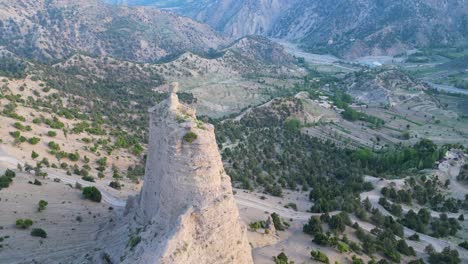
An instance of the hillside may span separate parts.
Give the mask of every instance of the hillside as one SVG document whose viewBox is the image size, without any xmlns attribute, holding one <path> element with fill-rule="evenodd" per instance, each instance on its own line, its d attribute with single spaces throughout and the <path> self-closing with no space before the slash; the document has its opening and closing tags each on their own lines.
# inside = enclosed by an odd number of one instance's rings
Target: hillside
<svg viewBox="0 0 468 264">
<path fill-rule="evenodd" d="M 226 43 L 224 39 L 216 33 L 208 26 L 195 22 L 188 18 L 151 8 L 137 7 L 121 7 L 106 5 L 97 0 L 84 0 L 79 2 L 68 0 L 41 0 L 37 1 L 17 0 L 0 0 L 0 46 L 4 46 L 8 50 L 20 56 L 43 61 L 57 60 L 65 58 L 77 52 L 99 56 L 109 56 L 127 60 L 145 62 L 152 62 L 173 57 L 185 51 L 191 51 L 205 53 Z"/>
<path fill-rule="evenodd" d="M 151 5 L 168 9 L 189 16 L 233 37 L 237 37 L 253 34 L 258 34 L 298 42 L 307 49 L 316 52 L 326 52 L 350 58 L 354 58 L 368 55 L 397 54 L 406 49 L 431 46 L 452 45 L 466 41 L 468 8 L 463 0 L 452 0 L 443 2 L 426 0 L 412 1 L 399 0 L 395 1 L 361 0 L 357 1 L 343 0 L 325 1 L 327 0 L 307 1 L 296 0 L 288 1 L 264 0 L 260 1 L 242 0 L 200 1 L 172 1 L 158 0 L 142 1 L 128 0 L 126 4 Z"/>
</svg>

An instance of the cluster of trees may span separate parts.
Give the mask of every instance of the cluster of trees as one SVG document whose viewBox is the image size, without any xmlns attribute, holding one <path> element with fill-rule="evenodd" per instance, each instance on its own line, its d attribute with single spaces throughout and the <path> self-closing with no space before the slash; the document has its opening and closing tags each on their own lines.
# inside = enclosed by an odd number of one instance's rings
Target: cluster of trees
<svg viewBox="0 0 468 264">
<path fill-rule="evenodd" d="M 333 102 L 335 106 L 339 108 L 345 110 L 341 114 L 343 118 L 347 120 L 352 122 L 360 120 L 369 123 L 373 128 L 378 128 L 382 127 L 385 123 L 385 121 L 377 117 L 368 115 L 362 112 L 357 111 L 348 105 L 353 102 L 352 97 L 344 92 L 339 90 L 335 90 L 333 96 L 330 98 Z"/>
<path fill-rule="evenodd" d="M 25 76 L 26 67 L 25 63 L 24 63 L 18 59 L 14 58 L 13 56 L 3 55 L 0 59 L 0 76 L 3 76 L 15 78 L 21 78 Z"/>
<path fill-rule="evenodd" d="M 367 168 L 372 168 L 374 175 L 385 176 L 398 176 L 408 171 L 425 169 L 434 167 L 435 163 L 443 158 L 448 148 L 447 146 L 439 147 L 429 139 L 422 139 L 413 146 L 406 146 L 398 145 L 393 149 L 381 151 L 375 153 L 368 149 L 361 149 L 353 153 L 353 158 Z"/>
<path fill-rule="evenodd" d="M 448 264 L 456 264 L 461 263 L 461 260 L 459 256 L 459 252 L 457 250 L 453 249 L 453 250 L 449 247 L 444 248 L 441 252 L 437 252 L 430 244 L 425 250 L 429 255 L 429 259 L 428 259 L 430 264 L 437 264 L 441 263 Z"/>
<path fill-rule="evenodd" d="M 408 246 L 404 239 L 400 239 L 394 234 L 392 230 L 386 228 L 382 229 L 377 228 L 373 230 L 371 234 L 366 233 L 362 228 L 358 227 L 357 226 L 356 235 L 362 243 L 362 248 L 365 253 L 369 255 L 375 254 L 377 252 L 381 252 L 387 257 L 391 260 L 395 262 L 400 262 L 402 254 L 409 256 L 415 256 L 416 254 L 413 248 Z"/>
<path fill-rule="evenodd" d="M 402 218 L 401 222 L 407 227 L 416 231 L 420 233 L 425 233 L 435 237 L 441 237 L 452 236 L 456 234 L 461 227 L 457 219 L 453 218 L 448 218 L 446 214 L 440 214 L 439 218 L 432 218 L 430 213 L 426 208 L 422 208 L 417 213 L 411 210 Z"/>
</svg>

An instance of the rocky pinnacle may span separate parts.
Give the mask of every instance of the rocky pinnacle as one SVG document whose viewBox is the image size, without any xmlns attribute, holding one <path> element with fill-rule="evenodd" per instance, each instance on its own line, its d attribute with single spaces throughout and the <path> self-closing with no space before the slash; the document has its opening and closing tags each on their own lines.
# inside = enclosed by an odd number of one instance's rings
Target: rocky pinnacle
<svg viewBox="0 0 468 264">
<path fill-rule="evenodd" d="M 141 193 L 136 199 L 129 199 L 128 214 L 134 214 L 133 218 L 146 231 L 141 234 L 141 241 L 128 259 L 134 263 L 239 263 L 246 264 L 253 263 L 250 246 L 246 237 L 246 229 L 240 220 L 238 210 L 233 196 L 230 179 L 225 173 L 215 138 L 213 126 L 197 120 L 194 110 L 180 103 L 176 94 L 178 85 L 173 83 L 169 97 L 150 110 L 150 136 L 144 183 Z"/>
</svg>

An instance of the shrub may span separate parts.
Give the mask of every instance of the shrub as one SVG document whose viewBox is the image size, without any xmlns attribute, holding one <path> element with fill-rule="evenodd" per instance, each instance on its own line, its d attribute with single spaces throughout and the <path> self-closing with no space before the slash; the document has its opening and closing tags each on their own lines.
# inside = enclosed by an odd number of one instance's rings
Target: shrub
<svg viewBox="0 0 468 264">
<path fill-rule="evenodd" d="M 32 159 L 37 159 L 35 158 L 39 157 L 39 154 L 34 151 L 32 151 L 31 156 Z"/>
<path fill-rule="evenodd" d="M 58 134 L 54 131 L 48 131 L 47 134 L 49 137 L 54 137 Z"/>
<path fill-rule="evenodd" d="M 13 124 L 13 128 L 14 127 L 19 130 L 22 131 L 26 130 L 25 129 L 25 128 L 20 122 L 16 122 Z"/>
<path fill-rule="evenodd" d="M 41 186 L 42 184 L 39 180 L 35 179 L 33 183 L 33 185 Z"/>
<path fill-rule="evenodd" d="M 283 252 L 281 253 L 277 256 L 273 258 L 275 263 L 276 264 L 287 264 L 294 263 L 293 261 L 289 262 L 287 255 Z"/>
<path fill-rule="evenodd" d="M 47 236 L 47 232 L 40 228 L 36 228 L 31 231 L 31 236 L 36 237 L 46 238 Z"/>
<path fill-rule="evenodd" d="M 183 138 L 186 142 L 190 143 L 194 142 L 197 138 L 198 137 L 197 134 L 191 131 L 190 131 L 186 133 Z"/>
<path fill-rule="evenodd" d="M 266 226 L 266 222 L 264 221 L 255 221 L 257 222 L 253 222 L 249 224 L 249 226 L 252 230 L 256 230 L 261 228 L 265 228 Z"/>
<path fill-rule="evenodd" d="M 121 189 L 121 185 L 120 183 L 116 181 L 111 181 L 113 182 L 110 182 L 109 186 L 112 188 L 119 190 Z"/>
<path fill-rule="evenodd" d="M 48 146 L 51 150 L 56 151 L 60 150 L 60 148 L 59 144 L 55 143 L 54 141 L 50 141 L 48 144 Z"/>
<path fill-rule="evenodd" d="M 33 221 L 30 219 L 17 219 L 16 222 L 16 227 L 23 229 L 26 229 L 33 225 Z"/>
<path fill-rule="evenodd" d="M 48 202 L 44 200 L 40 200 L 38 204 L 38 211 L 40 212 L 44 210 L 45 210 L 46 206 L 47 208 Z"/>
<path fill-rule="evenodd" d="M 19 131 L 15 131 L 13 132 L 8 133 L 14 138 L 17 139 L 19 139 L 19 138 L 21 134 Z"/>
<path fill-rule="evenodd" d="M 316 251 L 311 251 L 311 255 L 314 260 L 324 263 L 329 263 L 329 259 L 328 259 L 327 255 L 326 255 L 320 251 L 318 250 Z"/>
<path fill-rule="evenodd" d="M 70 153 L 68 154 L 68 158 L 72 161 L 78 161 L 80 157 L 78 153 L 76 152 L 74 153 Z"/>
<path fill-rule="evenodd" d="M 274 213 L 272 213 L 271 216 L 273 220 L 274 225 L 276 230 L 280 231 L 284 231 L 285 229 L 285 228 L 278 214 Z"/>
<path fill-rule="evenodd" d="M 11 178 L 14 178 L 16 175 L 17 174 L 13 171 L 9 169 L 8 168 L 5 172 L 4 176 Z"/>
<path fill-rule="evenodd" d="M 285 208 L 290 208 L 296 211 L 298 210 L 297 205 L 294 203 L 287 203 L 289 204 L 285 205 Z"/>
<path fill-rule="evenodd" d="M 339 241 L 338 240 L 337 247 L 338 251 L 341 253 L 348 252 L 349 250 L 349 248 L 347 244 L 343 242 Z"/>
<path fill-rule="evenodd" d="M 90 182 L 95 182 L 94 178 L 91 176 L 84 176 L 83 175 L 82 180 Z"/>
<path fill-rule="evenodd" d="M 38 144 L 40 141 L 40 139 L 36 137 L 31 137 L 33 138 L 29 138 L 28 141 L 29 144 L 34 145 Z"/>
<path fill-rule="evenodd" d="M 92 186 L 93 187 L 87 187 L 83 188 L 83 192 L 82 192 L 85 199 L 88 199 L 95 202 L 100 202 L 102 198 L 102 196 L 100 192 L 96 187 Z"/>
</svg>

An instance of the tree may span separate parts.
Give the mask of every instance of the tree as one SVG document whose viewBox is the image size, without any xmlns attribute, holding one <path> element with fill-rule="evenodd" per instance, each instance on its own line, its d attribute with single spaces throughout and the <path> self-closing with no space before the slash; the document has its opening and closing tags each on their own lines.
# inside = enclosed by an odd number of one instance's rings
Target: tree
<svg viewBox="0 0 468 264">
<path fill-rule="evenodd" d="M 102 196 L 100 192 L 96 187 L 92 186 L 93 187 L 84 187 L 82 193 L 85 199 L 88 199 L 95 202 L 101 202 Z"/>
<path fill-rule="evenodd" d="M 326 246 L 330 245 L 329 244 L 329 238 L 326 234 L 319 232 L 321 233 L 315 233 L 314 236 L 313 242 L 319 245 Z"/>
<path fill-rule="evenodd" d="M 303 228 L 303 232 L 310 235 L 314 235 L 317 233 L 321 233 L 322 231 L 322 225 L 321 221 L 319 217 L 313 217 L 313 216 L 309 219 L 308 223 L 305 224 Z"/>
<path fill-rule="evenodd" d="M 339 214 L 332 216 L 328 224 L 329 224 L 331 230 L 335 231 L 333 232 L 337 232 L 341 233 L 344 232 L 346 227 L 345 223 L 345 219 Z"/>
<path fill-rule="evenodd" d="M 38 211 L 40 212 L 44 210 L 45 210 L 46 206 L 47 208 L 48 202 L 44 200 L 40 200 L 38 204 Z"/>
</svg>

